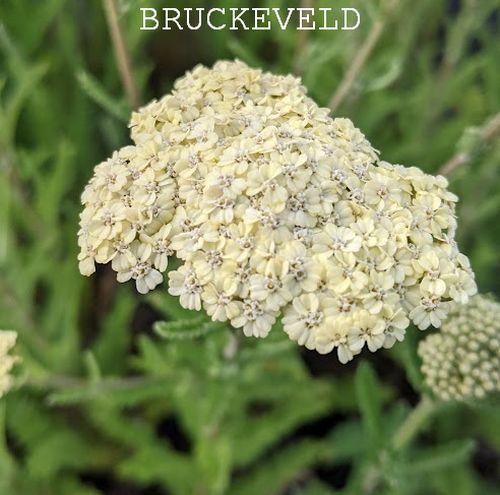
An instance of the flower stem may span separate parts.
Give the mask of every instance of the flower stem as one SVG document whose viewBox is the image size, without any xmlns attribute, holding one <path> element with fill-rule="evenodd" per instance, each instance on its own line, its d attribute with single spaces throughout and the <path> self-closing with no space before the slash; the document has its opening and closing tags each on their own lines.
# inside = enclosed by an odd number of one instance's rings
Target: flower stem
<svg viewBox="0 0 500 495">
<path fill-rule="evenodd" d="M 125 38 L 119 22 L 115 0 L 103 0 L 104 7 L 109 30 L 123 86 L 129 103 L 134 110 L 139 106 L 139 93 L 133 73 L 130 55 L 125 42 Z"/>
<path fill-rule="evenodd" d="M 437 404 L 428 397 L 424 395 L 418 404 L 410 413 L 404 422 L 396 432 L 392 441 L 392 445 L 395 450 L 401 450 L 409 444 L 419 432 L 422 427 L 437 409 Z"/>
<path fill-rule="evenodd" d="M 296 74 L 300 74 L 303 68 L 302 66 L 302 58 L 307 47 L 309 39 L 309 30 L 307 29 L 297 31 L 297 41 L 295 51 L 294 70 Z M 314 4 L 314 0 L 301 0 L 300 7 L 304 9 L 308 9 L 313 8 Z"/>
<path fill-rule="evenodd" d="M 366 39 L 358 51 L 347 71 L 342 81 L 333 96 L 332 96 L 328 105 L 332 113 L 334 113 L 346 97 L 360 72 L 379 40 L 384 30 L 385 23 L 380 20 L 375 20 L 371 29 Z"/>
<path fill-rule="evenodd" d="M 483 124 L 481 127 L 479 138 L 481 144 L 487 144 L 495 140 L 500 134 L 500 113 L 497 113 Z M 471 161 L 473 157 L 471 153 L 465 152 L 459 152 L 454 155 L 444 164 L 440 168 L 437 173 L 441 175 L 448 176 L 452 174 L 455 170 Z"/>
</svg>

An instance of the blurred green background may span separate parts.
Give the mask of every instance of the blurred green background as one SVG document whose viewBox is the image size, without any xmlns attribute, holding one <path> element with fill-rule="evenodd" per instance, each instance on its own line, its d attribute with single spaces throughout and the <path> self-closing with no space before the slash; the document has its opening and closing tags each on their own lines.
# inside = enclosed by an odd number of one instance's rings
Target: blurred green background
<svg viewBox="0 0 500 495">
<path fill-rule="evenodd" d="M 423 390 L 414 348 L 420 333 L 412 328 L 405 342 L 388 351 L 365 354 L 344 367 L 334 358 L 298 348 L 277 330 L 261 343 L 209 324 L 204 317 L 184 310 L 163 289 L 147 297 L 137 295 L 131 284 L 118 285 L 105 266 L 90 280 L 79 275 L 76 261 L 79 196 L 95 165 L 128 141 L 127 121 L 132 108 L 124 90 L 101 0 L 0 0 L 0 328 L 19 332 L 19 386 L 0 402 L 0 495 L 292 495 L 363 494 L 492 495 L 500 491 L 500 408 L 490 405 L 443 405 L 435 408 L 403 445 L 393 442 L 423 410 L 415 407 Z M 500 293 L 498 244 L 500 240 L 500 142 L 497 138 L 500 106 L 500 3 L 496 0 L 366 0 L 301 2 L 306 7 L 356 6 L 363 16 L 360 29 L 350 32 L 277 30 L 252 32 L 216 31 L 140 31 L 139 6 L 166 6 L 166 1 L 116 0 L 115 4 L 142 104 L 169 91 L 174 80 L 197 63 L 211 64 L 221 58 L 240 58 L 251 65 L 280 73 L 299 73 L 313 98 L 325 106 L 352 73 L 345 96 L 336 99 L 335 115 L 350 117 L 388 161 L 418 166 L 430 174 L 451 163 L 450 188 L 460 196 L 458 234 L 461 250 L 471 258 L 481 292 Z M 297 7 L 299 2 L 259 1 L 258 6 Z M 216 7 L 249 6 L 249 2 L 223 0 Z M 210 3 L 171 1 L 168 6 L 195 7 Z"/>
</svg>

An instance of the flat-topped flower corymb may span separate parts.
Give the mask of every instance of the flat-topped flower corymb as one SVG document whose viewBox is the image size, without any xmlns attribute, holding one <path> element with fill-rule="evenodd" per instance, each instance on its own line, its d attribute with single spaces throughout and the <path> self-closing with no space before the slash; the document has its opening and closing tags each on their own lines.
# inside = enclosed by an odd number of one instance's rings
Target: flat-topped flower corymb
<svg viewBox="0 0 500 495">
<path fill-rule="evenodd" d="M 79 235 L 81 273 L 91 275 L 97 263 L 111 263 L 120 282 L 133 279 L 139 292 L 145 293 L 161 284 L 172 254 L 182 261 L 182 267 L 169 273 L 169 293 L 179 296 L 182 306 L 198 311 L 203 307 L 214 320 L 229 322 L 248 336 L 265 337 L 281 315 L 285 332 L 300 344 L 323 353 L 336 349 L 341 362 L 348 361 L 366 345 L 372 352 L 402 339 L 411 319 L 420 329 L 439 325 L 447 314 L 450 301 L 466 302 L 477 290 L 468 260 L 455 245 L 455 195 L 448 191 L 446 178 L 431 176 L 414 167 L 407 168 L 382 161 L 365 137 L 347 118 L 331 118 L 328 111 L 311 100 L 297 77 L 268 74 L 238 62 L 219 62 L 211 69 L 199 66 L 176 82 L 173 92 L 143 108 L 131 117 L 132 145 L 115 152 L 111 158 L 98 165 L 84 193 Z"/>
</svg>

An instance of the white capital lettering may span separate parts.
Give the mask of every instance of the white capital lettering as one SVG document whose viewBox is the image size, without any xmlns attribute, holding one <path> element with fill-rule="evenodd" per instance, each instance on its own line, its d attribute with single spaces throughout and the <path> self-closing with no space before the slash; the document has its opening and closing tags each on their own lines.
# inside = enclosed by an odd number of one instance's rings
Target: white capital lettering
<svg viewBox="0 0 500 495">
<path fill-rule="evenodd" d="M 140 30 L 156 30 L 159 26 L 159 22 L 157 18 L 157 10 L 154 8 L 140 8 L 142 15 L 142 25 Z M 154 21 L 154 26 L 147 25 L 147 21 Z"/>
<path fill-rule="evenodd" d="M 164 8 L 161 10 L 163 10 L 165 17 L 165 22 L 163 28 L 163 30 L 171 30 L 170 23 L 171 22 L 175 23 L 177 26 L 179 30 L 183 30 L 183 28 L 181 24 L 180 24 L 178 20 L 180 16 L 180 12 L 179 9 L 175 8 Z M 171 19 L 170 15 L 170 12 L 172 11 L 174 15 Z"/>
<path fill-rule="evenodd" d="M 239 22 L 243 28 L 243 30 L 249 30 L 249 28 L 245 23 L 241 17 L 243 14 L 249 10 L 249 8 L 240 8 L 242 9 L 234 8 L 230 8 L 230 9 L 232 16 L 232 24 L 230 28 L 228 29 L 233 30 L 239 30 L 236 26 L 236 22 Z M 239 15 L 237 12 L 240 11 Z"/>
<path fill-rule="evenodd" d="M 210 28 L 214 30 L 220 30 L 225 28 L 226 24 L 225 23 L 219 26 L 214 26 L 211 21 L 211 17 L 214 12 L 220 12 L 223 16 L 225 13 L 225 9 L 223 8 L 211 8 L 207 13 L 207 23 Z"/>
<path fill-rule="evenodd" d="M 338 30 L 338 23 L 337 19 L 333 19 L 333 25 L 331 26 L 328 25 L 328 21 L 327 16 L 328 12 L 332 10 L 333 9 L 327 8 L 319 8 L 320 11 L 323 11 L 323 25 L 319 27 L 319 30 Z"/>
<path fill-rule="evenodd" d="M 288 13 L 284 23 L 282 17 L 281 19 L 280 9 L 278 8 L 272 8 L 273 12 L 274 12 L 280 26 L 282 30 L 286 30 L 287 27 L 290 21 L 294 9 L 292 8 L 288 8 L 287 11 Z"/>
<path fill-rule="evenodd" d="M 299 14 L 299 23 L 298 30 L 315 30 L 315 21 L 311 21 L 311 16 L 315 15 L 314 14 L 314 8 L 298 8 L 297 10 Z"/>
<path fill-rule="evenodd" d="M 202 24 L 202 13 L 204 9 L 202 8 L 198 8 L 194 9 L 192 8 L 185 8 L 186 16 L 186 23 L 187 27 L 191 30 L 199 30 Z M 196 26 L 192 26 L 191 23 L 191 12 L 192 10 L 196 10 L 198 13 L 198 21 L 197 19 L 198 24 Z"/>
<path fill-rule="evenodd" d="M 258 25 L 259 22 L 263 24 L 266 20 L 266 16 L 270 16 L 270 9 L 268 8 L 255 8 L 254 11 L 255 17 L 253 29 L 256 30 L 270 30 L 271 28 L 271 23 L 268 19 L 266 24 L 262 25 Z"/>
<path fill-rule="evenodd" d="M 343 24 L 342 29 L 345 30 L 354 30 L 358 28 L 360 24 L 360 14 L 358 10 L 354 8 L 342 8 L 343 14 Z M 353 26 L 349 26 L 348 23 L 348 12 L 353 12 L 356 16 L 356 24 Z"/>
</svg>

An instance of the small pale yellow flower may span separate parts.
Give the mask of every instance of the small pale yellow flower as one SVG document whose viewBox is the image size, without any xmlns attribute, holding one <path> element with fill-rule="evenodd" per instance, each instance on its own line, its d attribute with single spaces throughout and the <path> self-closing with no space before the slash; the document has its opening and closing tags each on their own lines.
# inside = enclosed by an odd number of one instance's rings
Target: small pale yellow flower
<svg viewBox="0 0 500 495">
<path fill-rule="evenodd" d="M 14 365 L 18 360 L 17 357 L 8 354 L 15 345 L 17 337 L 17 333 L 13 331 L 0 330 L 0 398 L 9 391 L 12 385 L 12 378 L 10 373 Z"/>
</svg>

